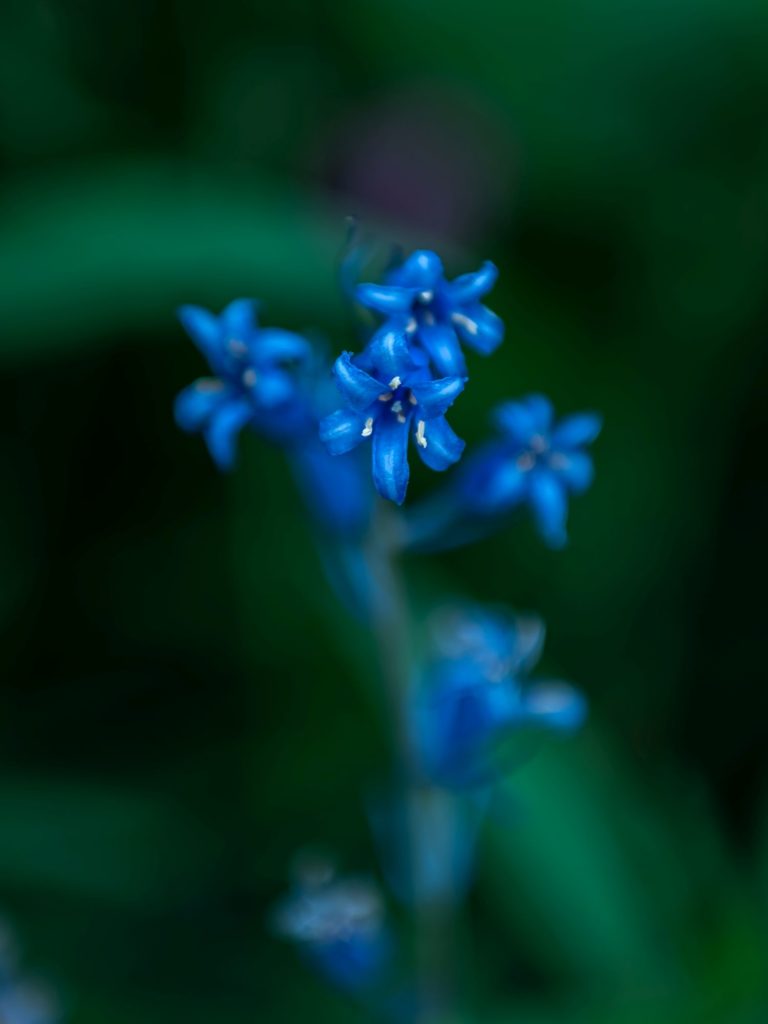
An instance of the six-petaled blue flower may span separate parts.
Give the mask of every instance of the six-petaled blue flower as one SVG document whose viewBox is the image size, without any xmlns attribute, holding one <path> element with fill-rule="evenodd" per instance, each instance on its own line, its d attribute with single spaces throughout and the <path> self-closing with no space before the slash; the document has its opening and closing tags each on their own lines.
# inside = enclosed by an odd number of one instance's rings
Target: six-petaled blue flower
<svg viewBox="0 0 768 1024">
<path fill-rule="evenodd" d="M 479 301 L 492 289 L 497 277 L 496 267 L 487 261 L 479 271 L 463 275 L 451 281 L 446 280 L 442 263 L 436 253 L 426 250 L 416 250 L 398 267 L 389 272 L 383 284 L 359 284 L 355 292 L 356 298 L 364 306 L 389 318 L 387 326 L 404 331 L 415 345 L 423 349 L 437 373 L 441 375 L 466 376 L 466 366 L 461 343 L 485 355 L 491 354 L 503 340 L 504 326 L 500 318 Z"/>
<path fill-rule="evenodd" d="M 478 450 L 466 464 L 458 482 L 460 498 L 468 511 L 484 515 L 500 515 L 525 502 L 531 505 L 539 531 L 550 547 L 561 547 L 567 542 L 566 525 L 569 494 L 580 494 L 588 488 L 593 478 L 593 465 L 590 455 L 582 449 L 597 437 L 601 428 L 601 418 L 595 413 L 578 413 L 554 423 L 552 404 L 542 395 L 531 395 L 518 401 L 505 402 L 495 410 L 494 419 L 503 436 Z"/>
<path fill-rule="evenodd" d="M 558 681 L 529 683 L 524 679 L 540 656 L 544 638 L 544 625 L 536 618 L 516 617 L 504 612 L 479 608 L 445 612 L 438 631 L 435 657 L 428 669 L 414 705 L 414 742 L 426 774 L 448 787 L 487 784 L 505 768 L 505 741 L 527 727 L 571 731 L 581 726 L 587 712 L 584 698 L 569 685 Z"/>
<path fill-rule="evenodd" d="M 367 438 L 372 438 L 372 460 L 374 485 L 381 495 L 399 504 L 404 500 L 409 477 L 408 446 L 411 436 L 423 462 L 433 470 L 444 470 L 460 458 L 464 445 L 446 421 L 444 414 L 464 387 L 465 379 L 455 375 L 434 380 L 423 359 L 409 350 L 406 340 L 396 329 L 378 333 L 363 355 L 356 360 L 351 353 L 345 352 L 335 361 L 334 372 L 337 386 L 346 404 L 320 421 L 320 435 L 331 454 L 340 455 L 350 451 Z"/>
<path fill-rule="evenodd" d="M 181 322 L 206 359 L 215 376 L 200 379 L 180 393 L 176 400 L 175 415 L 180 428 L 190 432 L 202 432 L 214 461 L 222 469 L 230 469 L 235 461 L 237 438 L 243 428 L 249 427 L 276 440 L 289 439 L 306 430 L 311 420 L 306 397 L 294 371 L 296 366 L 306 363 L 310 354 L 309 342 L 297 334 L 277 328 L 259 328 L 256 317 L 256 303 L 248 298 L 230 302 L 219 317 L 197 306 L 183 306 L 179 312 Z"/>
</svg>

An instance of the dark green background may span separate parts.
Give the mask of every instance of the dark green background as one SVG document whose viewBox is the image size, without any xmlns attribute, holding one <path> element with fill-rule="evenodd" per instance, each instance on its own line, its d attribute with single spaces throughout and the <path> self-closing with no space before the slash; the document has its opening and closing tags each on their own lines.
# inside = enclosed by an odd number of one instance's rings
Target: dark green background
<svg viewBox="0 0 768 1024">
<path fill-rule="evenodd" d="M 331 602 L 280 453 L 248 437 L 237 476 L 218 477 L 199 440 L 176 432 L 170 403 L 203 366 L 173 317 L 182 300 L 218 307 L 242 293 L 263 298 L 267 322 L 316 331 L 335 349 L 353 342 L 334 276 L 348 212 L 384 236 L 441 249 L 453 274 L 493 258 L 503 271 L 491 303 L 509 326 L 505 347 L 491 360 L 472 359 L 472 382 L 451 421 L 470 442 L 483 437 L 491 403 L 535 389 L 549 392 L 562 412 L 594 407 L 605 413 L 594 489 L 573 504 L 569 550 L 547 552 L 526 522 L 487 542 L 416 567 L 444 590 L 539 611 L 550 625 L 543 670 L 572 679 L 588 692 L 594 715 L 582 736 L 546 750 L 509 785 L 485 834 L 467 921 L 472 1021 L 529 1024 L 763 1023 L 768 1015 L 768 701 L 764 684 L 765 348 L 768 314 L 768 11 L 763 0 L 473 0 L 283 0 L 280 4 L 9 0 L 0 19 L 0 328 L 2 513 L 0 517 L 0 904 L 17 926 L 31 965 L 54 981 L 75 1024 L 358 1021 L 358 1012 L 310 976 L 264 924 L 297 847 L 319 841 L 335 849 L 346 869 L 375 870 L 361 794 L 383 772 L 386 743 L 373 694 L 377 673 L 367 636 Z"/>
</svg>

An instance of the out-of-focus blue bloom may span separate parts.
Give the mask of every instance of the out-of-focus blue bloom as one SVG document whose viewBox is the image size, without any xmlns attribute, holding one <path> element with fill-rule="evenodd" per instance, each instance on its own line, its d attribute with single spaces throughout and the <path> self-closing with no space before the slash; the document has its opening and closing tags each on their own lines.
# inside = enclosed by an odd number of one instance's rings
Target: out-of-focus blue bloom
<svg viewBox="0 0 768 1024">
<path fill-rule="evenodd" d="M 346 991 L 358 994 L 375 987 L 380 981 L 391 959 L 391 939 L 385 924 L 383 903 L 377 887 L 366 878 L 337 878 L 329 870 L 316 877 L 305 877 L 277 907 L 273 917 L 273 923 L 278 933 L 295 942 L 312 965 L 333 984 Z"/>
<path fill-rule="evenodd" d="M 537 618 L 517 617 L 505 612 L 478 608 L 444 612 L 436 632 L 435 654 L 417 694 L 414 709 L 414 742 L 426 775 L 448 787 L 489 784 L 504 769 L 510 756 L 509 741 L 527 729 L 546 729 L 569 733 L 578 728 L 586 717 L 586 701 L 572 686 L 561 682 L 527 682 L 526 675 L 539 657 L 544 641 L 544 626 Z"/>
<path fill-rule="evenodd" d="M 44 986 L 25 977 L 20 973 L 18 963 L 18 953 L 15 940 L 11 931 L 4 923 L 0 923 L 0 1024 L 57 1024 L 61 1020 L 59 1009 L 51 992 Z"/>
<path fill-rule="evenodd" d="M 584 448 L 598 436 L 602 424 L 601 417 L 591 412 L 574 414 L 554 424 L 552 404 L 542 395 L 531 395 L 519 400 L 504 403 L 495 410 L 494 419 L 503 436 L 476 451 L 465 464 L 456 486 L 460 502 L 469 513 L 496 516 L 524 503 L 530 504 L 541 536 L 551 547 L 562 547 L 567 541 L 566 526 L 569 494 L 582 494 L 593 480 L 593 462 Z"/>
<path fill-rule="evenodd" d="M 490 262 L 486 262 L 477 272 L 465 274 L 449 282 L 445 277 L 442 262 L 433 251 L 417 250 L 398 266 L 387 274 L 383 284 L 359 284 L 355 293 L 357 300 L 364 306 L 388 318 L 390 325 L 405 332 L 414 346 L 419 347 L 425 352 L 436 372 L 442 376 L 466 376 L 466 366 L 461 343 L 485 355 L 491 354 L 503 340 L 504 326 L 500 318 L 479 301 L 494 287 L 498 269 Z"/>
<path fill-rule="evenodd" d="M 409 477 L 408 451 L 409 437 L 413 437 L 422 461 L 433 470 L 444 470 L 460 458 L 465 445 L 448 424 L 444 414 L 464 388 L 465 378 L 452 376 L 435 380 L 424 362 L 409 351 L 405 338 L 399 331 L 386 327 L 374 337 L 363 355 L 356 359 L 346 351 L 336 361 L 333 374 L 346 406 L 325 417 L 320 424 L 320 436 L 331 455 L 343 455 L 355 448 L 366 438 L 372 438 L 373 481 L 378 493 L 400 505 L 404 499 Z"/>
<path fill-rule="evenodd" d="M 239 299 L 230 303 L 219 316 L 197 306 L 184 306 L 178 311 L 181 322 L 207 361 L 214 376 L 200 379 L 182 391 L 176 399 L 175 414 L 178 425 L 187 432 L 202 432 L 212 457 L 221 470 L 231 469 L 235 461 L 237 438 L 245 426 L 278 441 L 289 440 L 306 431 L 311 420 L 307 398 L 295 369 L 309 360 L 311 350 L 308 342 L 297 334 L 277 328 L 259 328 L 257 321 L 257 304 L 251 299 Z"/>
</svg>

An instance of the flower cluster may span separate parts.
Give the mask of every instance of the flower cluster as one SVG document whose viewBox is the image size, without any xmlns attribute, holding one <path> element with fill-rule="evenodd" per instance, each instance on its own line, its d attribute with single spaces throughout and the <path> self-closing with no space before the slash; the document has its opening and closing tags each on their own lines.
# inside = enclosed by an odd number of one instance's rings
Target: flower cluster
<svg viewBox="0 0 768 1024">
<path fill-rule="evenodd" d="M 361 353 L 341 352 L 331 369 L 314 355 L 304 337 L 280 329 L 258 327 L 254 301 L 237 299 L 218 317 L 198 307 L 183 307 L 179 317 L 215 374 L 188 387 L 176 398 L 176 418 L 182 429 L 202 434 L 219 469 L 233 467 L 240 431 L 249 428 L 281 444 L 314 520 L 325 529 L 316 537 L 326 573 L 338 595 L 380 638 L 382 661 L 392 657 L 388 679 L 398 737 L 399 762 L 391 784 L 371 803 L 370 816 L 389 890 L 409 907 L 446 910 L 462 897 L 471 880 L 477 836 L 498 778 L 527 754 L 535 734 L 576 730 L 586 717 L 586 700 L 568 683 L 527 679 L 544 646 L 541 620 L 477 606 L 461 606 L 438 614 L 428 655 L 412 659 L 412 630 L 397 579 L 397 556 L 407 549 L 447 547 L 474 539 L 503 523 L 511 511 L 529 504 L 544 540 L 554 548 L 565 544 L 568 498 L 588 488 L 594 471 L 586 448 L 600 433 L 601 419 L 593 413 L 576 414 L 556 423 L 550 401 L 536 394 L 502 404 L 493 415 L 500 435 L 469 455 L 445 486 L 397 518 L 398 530 L 370 529 L 373 491 L 399 506 L 406 499 L 411 445 L 428 468 L 442 472 L 461 460 L 465 447 L 445 416 L 468 382 L 465 346 L 487 356 L 503 341 L 504 325 L 481 301 L 496 282 L 496 267 L 486 261 L 477 272 L 447 280 L 437 254 L 419 249 L 386 274 L 383 282 L 353 285 L 354 299 L 378 318 Z M 424 985 L 401 984 L 398 948 L 377 887 L 366 879 L 338 877 L 325 861 L 298 872 L 292 891 L 275 908 L 274 925 L 328 981 L 396 1018 L 418 1011 L 432 1020 L 443 996 Z M 46 1020 L 20 1017 L 21 1024 L 47 1024 Z M 372 474 L 364 463 L 369 440 Z"/>
<path fill-rule="evenodd" d="M 345 351 L 334 365 L 334 376 L 345 405 L 320 422 L 321 438 L 332 454 L 343 455 L 371 437 L 373 480 L 378 493 L 400 505 L 404 501 L 409 477 L 408 446 L 411 438 L 423 462 L 432 470 L 443 471 L 460 459 L 465 443 L 453 432 L 444 415 L 466 384 L 466 366 L 460 342 L 488 355 L 503 339 L 503 326 L 499 318 L 478 301 L 492 287 L 497 273 L 489 262 L 479 271 L 449 282 L 445 278 L 441 261 L 434 252 L 419 250 L 390 273 L 384 284 L 359 284 L 356 293 L 358 302 L 386 318 L 359 357 Z"/>
<path fill-rule="evenodd" d="M 461 787 L 488 783 L 506 768 L 511 753 L 507 743 L 528 729 L 574 730 L 582 724 L 586 714 L 586 701 L 571 685 L 557 681 L 527 682 L 527 674 L 539 659 L 544 641 L 544 626 L 537 617 L 516 617 L 505 611 L 472 607 L 443 611 L 435 630 L 434 653 L 415 699 L 413 713 L 414 741 L 425 773 L 441 785 Z"/>
</svg>

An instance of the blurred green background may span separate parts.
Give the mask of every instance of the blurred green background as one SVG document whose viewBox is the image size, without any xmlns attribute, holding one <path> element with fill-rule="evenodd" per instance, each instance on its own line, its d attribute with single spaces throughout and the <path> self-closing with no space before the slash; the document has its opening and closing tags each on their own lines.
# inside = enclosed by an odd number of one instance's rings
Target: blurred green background
<svg viewBox="0 0 768 1024">
<path fill-rule="evenodd" d="M 279 4 L 7 0 L 0 21 L 0 327 L 2 511 L 0 518 L 0 906 L 18 928 L 29 965 L 55 983 L 74 1024 L 360 1021 L 359 1012 L 308 974 L 264 924 L 298 846 L 318 841 L 336 850 L 345 869 L 376 870 L 362 795 L 383 772 L 386 744 L 372 692 L 376 671 L 367 637 L 331 601 L 280 453 L 248 437 L 236 476 L 217 476 L 200 441 L 174 429 L 171 400 L 203 367 L 173 316 L 181 301 L 220 306 L 239 294 L 261 297 L 267 322 L 316 331 L 334 348 L 354 343 L 335 277 L 348 212 L 387 237 L 441 248 L 453 275 L 492 257 L 503 271 L 490 303 L 509 325 L 501 353 L 472 363 L 473 384 L 454 411 L 453 426 L 471 442 L 487 433 L 486 410 L 498 399 L 544 389 L 562 412 L 596 407 L 606 414 L 593 491 L 572 505 L 570 548 L 547 552 L 527 522 L 479 545 L 417 566 L 447 591 L 539 611 L 550 627 L 543 669 L 582 685 L 594 709 L 586 732 L 544 752 L 509 784 L 484 835 L 478 879 L 468 908 L 466 981 L 478 1021 L 495 1024 L 763 1023 L 768 1017 L 768 699 L 764 685 L 766 353 L 768 314 L 768 12 L 764 0 L 513 0 L 284 0 Z"/>
</svg>

